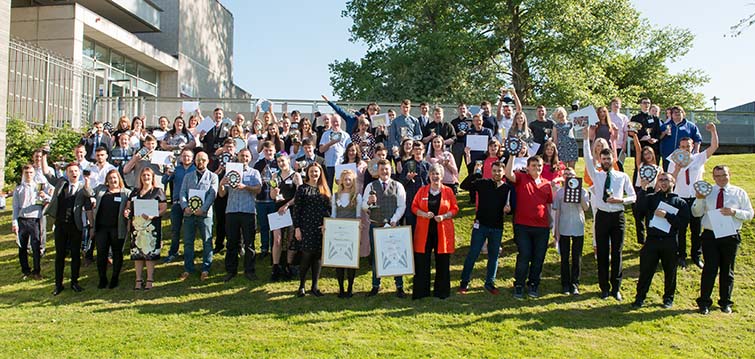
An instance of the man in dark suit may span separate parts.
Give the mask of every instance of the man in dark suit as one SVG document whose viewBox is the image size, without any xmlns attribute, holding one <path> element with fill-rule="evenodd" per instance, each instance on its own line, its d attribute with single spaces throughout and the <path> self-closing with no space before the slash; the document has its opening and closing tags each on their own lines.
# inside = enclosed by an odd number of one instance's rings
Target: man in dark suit
<svg viewBox="0 0 755 359">
<path fill-rule="evenodd" d="M 82 232 L 85 226 L 82 214 L 86 211 L 91 211 L 91 203 L 90 198 L 94 195 L 89 183 L 89 178 L 85 175 L 80 182 L 81 171 L 77 163 L 71 163 L 66 168 L 66 178 L 61 178 L 56 185 L 51 201 L 44 213 L 54 219 L 55 227 L 54 235 L 56 252 L 55 257 L 55 289 L 52 295 L 59 295 L 63 290 L 63 275 L 67 250 L 71 248 L 71 289 L 77 292 L 83 291 L 78 282 L 81 259 L 80 251 L 82 238 Z"/>
<path fill-rule="evenodd" d="M 217 158 L 216 151 L 223 146 L 223 142 L 229 135 L 228 127 L 223 124 L 224 113 L 222 108 L 216 108 L 213 112 L 213 119 L 215 122 L 215 126 L 208 131 L 202 131 L 199 136 L 202 143 L 204 151 L 208 154 L 211 163 L 216 162 Z"/>
<path fill-rule="evenodd" d="M 323 157 L 319 156 L 315 153 L 315 147 L 311 138 L 306 139 L 302 140 L 302 147 L 304 154 L 296 158 L 293 168 L 298 171 L 302 171 L 302 166 L 300 166 L 300 162 L 306 162 L 305 167 L 312 163 L 317 163 L 324 168 L 325 166 L 325 161 Z"/>
<path fill-rule="evenodd" d="M 104 127 L 102 123 L 98 121 L 93 123 L 93 133 L 89 137 L 81 138 L 83 139 L 79 142 L 84 145 L 86 150 L 86 158 L 91 161 L 95 161 L 95 153 L 97 148 L 102 147 L 106 148 L 108 155 L 113 147 L 113 141 L 111 137 L 104 132 Z"/>
</svg>

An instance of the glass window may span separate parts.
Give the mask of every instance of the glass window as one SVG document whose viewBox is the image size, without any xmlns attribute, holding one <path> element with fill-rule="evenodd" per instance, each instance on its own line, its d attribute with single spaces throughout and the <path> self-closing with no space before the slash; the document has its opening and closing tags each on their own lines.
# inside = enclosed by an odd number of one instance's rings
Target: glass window
<svg viewBox="0 0 755 359">
<path fill-rule="evenodd" d="M 89 39 L 85 38 L 84 37 L 83 46 L 83 55 L 90 58 L 94 58 L 95 56 L 95 46 L 93 41 Z"/>
<path fill-rule="evenodd" d="M 136 76 L 137 74 L 137 63 L 133 60 L 127 57 L 125 59 L 125 63 L 124 68 L 127 73 Z"/>
<path fill-rule="evenodd" d="M 145 80 L 153 83 L 157 83 L 157 71 L 154 70 L 148 67 L 143 65 L 139 65 L 139 73 L 138 77 L 139 77 Z"/>
<path fill-rule="evenodd" d="M 94 58 L 99 61 L 104 62 L 108 62 L 110 50 L 107 48 L 99 44 L 95 44 L 94 51 Z"/>
<path fill-rule="evenodd" d="M 125 70 L 125 60 L 124 56 L 113 51 L 111 54 L 111 66 L 119 70 Z"/>
</svg>

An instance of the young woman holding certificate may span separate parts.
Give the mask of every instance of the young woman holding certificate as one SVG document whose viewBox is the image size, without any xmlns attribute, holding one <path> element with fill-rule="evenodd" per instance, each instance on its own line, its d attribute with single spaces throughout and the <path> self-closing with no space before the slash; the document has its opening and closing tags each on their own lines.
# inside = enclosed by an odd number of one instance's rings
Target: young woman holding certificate
<svg viewBox="0 0 755 359">
<path fill-rule="evenodd" d="M 339 184 L 338 191 L 331 198 L 331 218 L 360 218 L 362 197 L 361 193 L 356 189 L 357 175 L 351 170 L 344 170 L 341 174 L 338 182 Z M 353 295 L 353 286 L 356 270 L 352 268 L 336 268 L 336 273 L 339 285 L 339 298 L 351 298 Z M 346 275 L 348 278 L 348 289 L 344 292 L 344 282 Z"/>
</svg>

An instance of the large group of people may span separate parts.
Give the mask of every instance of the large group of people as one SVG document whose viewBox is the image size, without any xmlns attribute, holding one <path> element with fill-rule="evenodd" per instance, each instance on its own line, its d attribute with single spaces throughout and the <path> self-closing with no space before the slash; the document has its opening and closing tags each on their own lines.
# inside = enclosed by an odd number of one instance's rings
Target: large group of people
<svg viewBox="0 0 755 359">
<path fill-rule="evenodd" d="M 643 306 L 659 260 L 665 273 L 663 307 L 673 306 L 677 267 L 687 267 L 686 235 L 691 233 L 690 260 L 702 270 L 698 304 L 700 312 L 708 314 L 715 277 L 719 273 L 719 307 L 731 313 L 735 255 L 740 241 L 738 229 L 754 217 L 750 201 L 744 190 L 729 183 L 731 173 L 726 165 L 713 168 L 714 184 L 702 183 L 705 163 L 719 147 L 716 126 L 708 123 L 710 146 L 702 151 L 700 129 L 685 119 L 683 108 L 669 107 L 665 121 L 659 118 L 660 108 L 645 98 L 640 100 L 641 111 L 630 119 L 620 112 L 622 104 L 618 97 L 596 111 L 598 120 L 594 125 L 573 118 L 560 106 L 549 119 L 546 107 L 538 105 L 535 119 L 529 123 L 514 88 L 503 90 L 494 114 L 491 103 L 484 100 L 474 114 L 465 103 L 458 106 L 458 117 L 446 123 L 442 109 L 419 103 L 420 116 L 414 118 L 410 100 L 403 100 L 398 113 L 387 110 L 387 121 L 372 123 L 381 110 L 375 102 L 353 113 L 322 96 L 335 112 L 304 117 L 298 110 L 278 116 L 258 108 L 250 122 L 239 113 L 230 121 L 219 107 L 206 119 L 197 111 L 185 120 L 182 112 L 170 127 L 168 117 L 160 117 L 158 128 L 148 129 L 142 117 L 121 117 L 114 127 L 98 121 L 74 149 L 71 163 L 49 162 L 49 147 L 36 150 L 13 194 L 13 232 L 17 234 L 21 269 L 25 277 L 42 279 L 40 263 L 46 247 L 47 220 L 54 222 L 55 264 L 54 296 L 63 292 L 65 258 L 70 255 L 70 288 L 76 292 L 84 290 L 79 282 L 80 262 L 96 263 L 100 288 L 117 288 L 126 249 L 136 269 L 134 290 L 151 290 L 156 280 L 155 268 L 178 259 L 183 242 L 183 269 L 179 279 L 187 280 L 198 272 L 200 281 L 209 279 L 214 256 L 225 251 L 225 282 L 237 277 L 240 257 L 245 278 L 257 281 L 257 261 L 271 265 L 270 281 L 300 280 L 295 296 L 324 296 L 317 285 L 322 272 L 323 222 L 326 217 L 359 220 L 359 254 L 374 266 L 375 241 L 373 228 L 411 226 L 414 257 L 413 299 L 451 296 L 450 258 L 457 246 L 454 218 L 459 215 L 458 189 L 466 190 L 475 212 L 469 250 L 463 265 L 457 294 L 469 292 L 475 263 L 481 253 L 488 255 L 483 290 L 497 296 L 496 279 L 506 216 L 510 214 L 517 251 L 512 295 L 518 299 L 540 296 L 541 275 L 551 235 L 559 248 L 563 295 L 578 295 L 586 230 L 585 211 L 593 211 L 592 245 L 597 261 L 600 298 L 622 300 L 622 254 L 625 238 L 625 208 L 632 206 L 640 249 L 640 272 L 633 307 Z M 340 299 L 353 297 L 355 268 L 336 268 Z M 582 130 L 585 171 L 581 178 L 575 169 L 580 149 L 574 133 Z M 289 226 L 271 229 L 270 214 L 292 216 Z M 487 149 L 468 146 L 468 136 L 486 137 Z M 398 298 L 407 295 L 402 275 L 393 277 Z M 162 223 L 168 218 L 172 237 L 163 250 Z M 197 270 L 194 248 L 197 235 L 202 241 L 202 263 Z M 379 293 L 382 281 L 372 269 L 371 297 Z M 634 173 L 624 173 L 624 160 L 634 151 Z M 172 161 L 154 161 L 164 151 L 172 152 Z M 722 234 L 719 228 L 722 221 L 735 229 Z M 460 181 L 459 169 L 465 165 L 468 175 Z M 212 127 L 199 125 L 212 120 Z"/>
</svg>

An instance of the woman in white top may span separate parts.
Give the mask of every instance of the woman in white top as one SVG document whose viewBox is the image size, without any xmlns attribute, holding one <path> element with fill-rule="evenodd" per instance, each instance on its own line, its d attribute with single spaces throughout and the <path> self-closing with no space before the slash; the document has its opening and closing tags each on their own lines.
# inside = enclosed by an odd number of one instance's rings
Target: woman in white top
<svg viewBox="0 0 755 359">
<path fill-rule="evenodd" d="M 361 193 L 357 189 L 357 176 L 355 172 L 351 170 L 343 170 L 340 175 L 338 190 L 331 198 L 331 218 L 360 218 L 362 197 Z M 353 284 L 356 272 L 356 269 L 350 268 L 336 268 L 336 272 L 339 285 L 339 298 L 351 298 L 353 295 Z M 346 291 L 344 289 L 344 280 L 346 275 L 348 278 L 348 287 Z"/>
<path fill-rule="evenodd" d="M 444 140 L 442 136 L 438 135 L 432 138 L 430 148 L 427 152 L 427 156 L 426 161 L 432 165 L 437 163 L 443 166 L 445 170 L 442 180 L 442 184 L 452 188 L 455 195 L 458 191 L 458 186 L 459 182 L 458 175 L 458 169 L 454 160 L 451 152 L 444 150 Z"/>
</svg>

